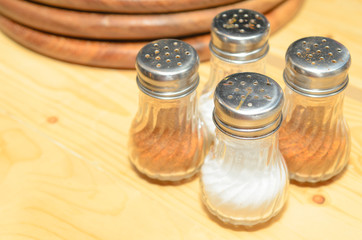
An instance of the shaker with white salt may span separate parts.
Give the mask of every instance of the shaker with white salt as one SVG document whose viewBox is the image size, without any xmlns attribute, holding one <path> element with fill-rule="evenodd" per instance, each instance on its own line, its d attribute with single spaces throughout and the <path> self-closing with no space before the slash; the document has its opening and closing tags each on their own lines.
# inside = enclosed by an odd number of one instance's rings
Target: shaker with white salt
<svg viewBox="0 0 362 240">
<path fill-rule="evenodd" d="M 266 56 L 269 50 L 268 40 L 270 31 L 270 24 L 264 15 L 255 11 L 247 9 L 231 9 L 223 12 L 217 15 L 213 20 L 211 28 L 211 35 L 210 50 L 211 54 L 210 63 L 210 76 L 204 88 L 200 97 L 200 111 L 209 133 L 210 140 L 212 141 L 215 135 L 215 127 L 212 121 L 213 100 L 213 96 L 216 85 L 225 77 L 231 74 L 241 72 L 255 72 L 265 74 Z"/>
<path fill-rule="evenodd" d="M 213 120 L 216 127 L 216 138 L 215 143 L 208 155 L 201 170 L 201 184 L 203 201 L 209 211 L 223 221 L 236 225 L 242 225 L 251 226 L 268 220 L 280 212 L 286 200 L 289 182 L 287 169 L 278 145 L 278 130 L 282 121 L 283 92 L 279 85 L 272 79 L 262 74 L 246 72 L 234 74 L 227 77 L 218 84 L 215 90 Z"/>
</svg>

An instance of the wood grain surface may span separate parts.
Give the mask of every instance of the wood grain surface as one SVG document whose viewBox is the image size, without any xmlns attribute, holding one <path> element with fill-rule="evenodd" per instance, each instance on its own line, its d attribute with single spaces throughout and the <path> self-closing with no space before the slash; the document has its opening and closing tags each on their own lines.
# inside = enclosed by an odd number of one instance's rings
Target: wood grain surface
<svg viewBox="0 0 362 240">
<path fill-rule="evenodd" d="M 202 205 L 199 194 L 199 181 L 197 176 L 189 181 L 177 185 L 161 184 L 146 180 L 133 169 L 127 158 L 127 143 L 129 126 L 137 109 L 138 89 L 135 81 L 136 71 L 102 69 L 69 64 L 39 55 L 22 47 L 0 32 L 0 240 L 71 240 L 75 239 L 86 240 L 140 240 L 164 239 L 173 240 L 218 240 L 222 239 L 279 240 L 338 240 L 342 239 L 359 240 L 362 235 L 362 57 L 360 22 L 361 0 L 350 0 L 347 5 L 344 0 L 307 0 L 299 14 L 284 28 L 271 37 L 267 71 L 268 75 L 284 86 L 282 78 L 285 51 L 294 40 L 311 35 L 319 35 L 332 37 L 341 42 L 350 50 L 353 62 L 350 71 L 350 82 L 346 92 L 344 113 L 352 132 L 352 152 L 348 168 L 335 178 L 323 184 L 311 185 L 291 183 L 288 203 L 282 213 L 268 223 L 252 228 L 235 228 L 223 224 L 209 214 Z M 200 65 L 201 88 L 208 78 L 210 67 L 209 62 Z"/>
<path fill-rule="evenodd" d="M 214 8 L 183 12 L 166 14 L 146 14 L 142 15 L 120 14 L 108 14 L 81 12 L 54 8 L 21 0 L 0 0 L 0 13 L 15 21 L 27 26 L 50 33 L 73 37 L 104 40 L 108 39 L 127 40 L 136 40 L 155 39 L 167 37 L 179 37 L 205 33 L 209 32 L 210 26 L 213 18 L 220 12 L 233 8 L 246 8 L 255 10 L 264 13 L 286 0 L 249 0 Z"/>
<path fill-rule="evenodd" d="M 134 69 L 136 56 L 141 47 L 148 42 L 133 42 L 97 41 L 83 40 L 63 37 L 42 32 L 21 25 L 0 15 L 0 29 L 9 36 L 21 44 L 39 53 L 58 59 L 70 62 L 92 66 L 113 68 Z M 266 15 L 271 25 L 271 33 L 273 33 L 289 22 L 299 9 L 303 0 L 289 0 L 270 11 Z M 209 34 L 196 36 L 182 39 L 192 45 L 198 52 L 201 61 L 205 61 L 209 59 L 209 44 L 210 38 Z"/>
<path fill-rule="evenodd" d="M 85 11 L 103 12 L 126 13 L 167 13 L 172 12 L 187 11 L 207 8 L 233 3 L 241 0 L 176 0 L 131 0 L 77 0 L 32 0 L 30 1 L 41 3 L 52 6 Z"/>
</svg>

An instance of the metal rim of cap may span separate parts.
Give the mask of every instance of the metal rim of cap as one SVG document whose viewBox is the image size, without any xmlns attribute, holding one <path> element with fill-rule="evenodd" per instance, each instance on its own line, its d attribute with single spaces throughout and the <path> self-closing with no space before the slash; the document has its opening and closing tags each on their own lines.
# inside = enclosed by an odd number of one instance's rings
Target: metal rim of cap
<svg viewBox="0 0 362 240">
<path fill-rule="evenodd" d="M 216 56 L 224 60 L 242 62 L 249 62 L 256 61 L 266 55 L 269 49 L 268 39 L 270 32 L 270 24 L 264 15 L 255 11 L 247 9 L 233 9 L 222 12 L 214 17 L 211 28 L 211 32 L 210 51 Z"/>
<path fill-rule="evenodd" d="M 267 41 L 264 46 L 260 48 L 250 52 L 232 53 L 226 52 L 221 50 L 217 48 L 210 42 L 209 48 L 211 53 L 218 58 L 226 62 L 229 62 L 238 64 L 242 64 L 255 62 L 263 58 L 268 54 L 269 50 L 269 45 Z"/>
<path fill-rule="evenodd" d="M 139 52 L 136 59 L 137 83 L 141 91 L 153 97 L 163 99 L 170 99 L 179 98 L 188 95 L 196 89 L 199 83 L 199 76 L 198 72 L 199 62 L 199 58 L 195 49 L 187 43 L 180 40 L 172 39 L 160 39 L 146 44 Z"/>
<path fill-rule="evenodd" d="M 246 72 L 233 74 L 221 80 L 215 90 L 214 99 L 214 111 L 213 116 L 216 127 L 223 131 L 231 135 L 243 138 L 259 138 L 265 136 L 279 128 L 282 118 L 282 108 L 284 101 L 283 91 L 277 82 L 270 78 L 262 74 Z"/>
<path fill-rule="evenodd" d="M 214 110 L 213 113 L 213 118 L 212 118 L 215 125 L 220 131 L 229 136 L 240 139 L 258 139 L 267 137 L 271 135 L 277 131 L 280 127 L 282 123 L 283 119 L 283 114 L 281 113 L 279 114 L 277 119 L 266 126 L 254 129 L 243 129 L 235 128 L 225 124 L 217 118 L 217 117 Z"/>
<path fill-rule="evenodd" d="M 326 97 L 334 95 L 344 90 L 347 86 L 349 81 L 348 72 L 351 62 L 350 54 L 347 48 L 340 43 L 332 39 L 325 37 L 314 36 L 300 39 L 292 43 L 289 47 L 286 53 L 286 66 L 283 73 L 283 77 L 286 84 L 288 86 L 294 91 L 300 94 L 311 97 Z"/>
</svg>

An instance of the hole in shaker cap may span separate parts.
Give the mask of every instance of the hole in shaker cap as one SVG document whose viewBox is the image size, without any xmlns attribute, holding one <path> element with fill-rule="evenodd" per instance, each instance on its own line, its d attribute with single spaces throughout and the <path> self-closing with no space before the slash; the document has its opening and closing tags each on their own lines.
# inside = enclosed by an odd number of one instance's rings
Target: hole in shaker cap
<svg viewBox="0 0 362 240">
<path fill-rule="evenodd" d="M 254 98 L 255 99 L 259 99 L 259 96 L 255 95 Z"/>
<path fill-rule="evenodd" d="M 333 59 L 332 62 L 332 63 L 336 63 L 337 61 Z"/>
<path fill-rule="evenodd" d="M 148 58 L 151 56 L 148 54 L 146 54 L 145 57 Z"/>
<path fill-rule="evenodd" d="M 229 96 L 226 98 L 231 99 L 234 97 L 232 95 L 227 95 Z"/>
<path fill-rule="evenodd" d="M 267 100 L 273 99 L 268 95 L 264 95 L 264 98 L 269 99 Z"/>
<path fill-rule="evenodd" d="M 179 57 L 180 59 L 180 55 L 179 55 L 174 56 L 178 59 Z"/>
<path fill-rule="evenodd" d="M 321 53 L 321 50 L 318 50 L 315 52 L 320 53 Z"/>
<path fill-rule="evenodd" d="M 177 65 L 180 66 L 183 64 L 180 62 L 178 62 Z"/>
<path fill-rule="evenodd" d="M 164 49 L 166 49 L 166 50 L 170 48 L 167 46 L 165 46 Z"/>
<path fill-rule="evenodd" d="M 159 50 L 155 50 L 155 54 L 158 54 L 160 51 Z"/>
<path fill-rule="evenodd" d="M 169 59 L 166 60 L 167 64 L 168 63 L 172 61 Z"/>
<path fill-rule="evenodd" d="M 156 43 L 152 46 L 157 47 L 158 47 L 158 44 Z"/>
<path fill-rule="evenodd" d="M 156 60 L 160 60 L 161 59 L 160 56 L 156 56 L 155 58 Z"/>
<path fill-rule="evenodd" d="M 228 81 L 222 85 L 227 85 L 225 86 L 229 85 L 233 85 L 233 82 L 231 81 Z"/>
<path fill-rule="evenodd" d="M 158 68 L 162 67 L 161 66 L 161 64 L 159 63 L 155 66 Z"/>
<path fill-rule="evenodd" d="M 325 43 L 326 41 L 326 39 L 323 39 L 322 42 Z"/>
<path fill-rule="evenodd" d="M 249 106 L 247 107 L 252 107 L 253 104 L 249 102 L 247 105 Z"/>
<path fill-rule="evenodd" d="M 241 81 L 240 83 L 241 85 L 245 85 L 247 83 L 245 81 Z"/>
</svg>

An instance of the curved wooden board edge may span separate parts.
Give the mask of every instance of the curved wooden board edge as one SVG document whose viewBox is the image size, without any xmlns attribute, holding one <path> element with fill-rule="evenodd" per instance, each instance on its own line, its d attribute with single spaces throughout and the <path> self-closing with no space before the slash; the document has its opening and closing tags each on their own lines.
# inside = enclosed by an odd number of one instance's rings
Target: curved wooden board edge
<svg viewBox="0 0 362 240">
<path fill-rule="evenodd" d="M 165 14 L 141 15 L 119 14 L 107 14 L 83 12 L 60 9 L 45 6 L 25 1 L 15 0 L 0 0 L 0 14 L 28 27 L 49 33 L 71 37 L 90 39 L 113 40 L 135 40 L 156 39 L 168 37 L 178 38 L 179 37 L 208 33 L 213 18 L 220 12 L 233 8 L 246 8 L 255 10 L 263 13 L 273 8 L 286 0 L 249 0 L 219 7 L 193 11 Z"/>
<path fill-rule="evenodd" d="M 246 0 L 180 0 L 177 1 L 173 0 L 135 0 L 131 1 L 127 0 L 58 0 L 30 0 L 30 1 L 39 3 L 44 4 L 50 6 L 82 11 L 99 12 L 122 13 L 141 13 L 145 14 L 154 13 L 165 13 L 195 10 L 214 7 L 233 3 L 242 1 Z"/>
<path fill-rule="evenodd" d="M 42 32 L 28 28 L 17 23 L 0 15 L 0 29 L 11 38 L 22 45 L 35 51 L 50 57 L 69 62 L 85 65 L 99 67 L 127 69 L 134 69 L 135 59 L 137 54 L 141 47 L 148 42 L 118 42 L 96 41 L 67 38 Z M 303 1 L 304 0 L 289 0 L 265 15 L 271 23 L 271 31 L 273 33 L 289 22 L 296 13 Z M 210 40 L 210 34 L 196 36 L 182 39 L 192 45 L 198 52 L 201 61 L 205 61 L 209 59 L 209 49 L 208 45 Z M 281 14 L 287 12 L 289 14 Z"/>
<path fill-rule="evenodd" d="M 134 69 L 135 59 L 138 52 L 148 42 L 117 42 L 97 41 L 68 38 L 50 34 L 31 29 L 17 23 L 0 15 L 0 29 L 11 38 L 22 45 L 44 55 L 61 60 L 74 63 L 91 66 L 111 68 Z M 198 53 L 201 61 L 208 60 L 209 56 L 208 45 L 210 38 L 209 34 L 205 34 L 203 35 L 181 39 L 189 43 L 194 46 Z"/>
</svg>

